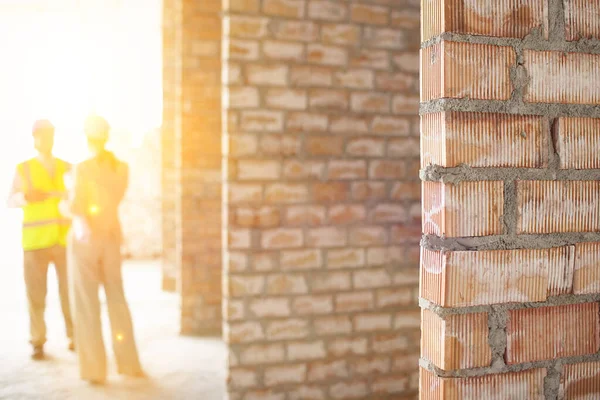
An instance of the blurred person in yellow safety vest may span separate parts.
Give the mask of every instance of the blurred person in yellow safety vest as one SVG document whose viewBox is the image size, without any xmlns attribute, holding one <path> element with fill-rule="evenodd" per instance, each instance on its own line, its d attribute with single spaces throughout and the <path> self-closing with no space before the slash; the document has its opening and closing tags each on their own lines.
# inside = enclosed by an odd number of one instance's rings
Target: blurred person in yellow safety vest
<svg viewBox="0 0 600 400">
<path fill-rule="evenodd" d="M 54 266 L 58 280 L 60 298 L 70 350 L 74 350 L 73 335 L 73 328 L 70 310 L 66 256 L 66 241 L 70 225 L 70 221 L 62 215 L 59 209 L 59 203 L 66 193 L 64 178 L 72 166 L 68 163 L 53 156 L 55 127 L 47 120 L 40 120 L 35 122 L 33 129 L 34 146 L 37 151 L 37 156 L 21 163 L 17 166 L 7 205 L 12 208 L 19 208 L 23 209 L 22 243 L 24 258 L 24 273 L 30 322 L 30 342 L 33 347 L 32 359 L 39 360 L 44 358 L 44 345 L 46 341 L 46 326 L 44 317 L 46 300 L 48 267 L 51 262 Z"/>
<path fill-rule="evenodd" d="M 124 293 L 121 270 L 122 262 L 121 253 L 122 233 L 118 211 L 128 185 L 128 165 L 116 158 L 114 154 L 106 149 L 110 128 L 105 119 L 96 115 L 86 118 L 84 129 L 91 157 L 73 167 L 71 187 L 63 207 L 73 220 L 73 227 L 68 239 L 68 258 L 70 286 L 75 325 L 75 341 L 78 351 L 80 378 L 94 384 L 103 384 L 107 379 L 106 354 L 102 334 L 99 293 L 99 285 L 104 288 L 112 334 L 111 339 L 119 374 L 136 377 L 143 377 L 144 373 L 140 364 L 129 308 Z"/>
</svg>

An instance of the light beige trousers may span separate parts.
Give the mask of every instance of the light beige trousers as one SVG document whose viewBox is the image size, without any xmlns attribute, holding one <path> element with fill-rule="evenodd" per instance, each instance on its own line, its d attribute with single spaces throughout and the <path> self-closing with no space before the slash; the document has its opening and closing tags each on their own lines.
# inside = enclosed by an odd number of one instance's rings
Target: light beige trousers
<svg viewBox="0 0 600 400">
<path fill-rule="evenodd" d="M 50 248 L 24 252 L 24 276 L 27 294 L 28 306 L 30 321 L 30 343 L 34 346 L 44 345 L 46 341 L 46 325 L 44 316 L 45 312 L 47 288 L 47 279 L 48 269 L 50 262 L 54 265 L 58 282 L 60 299 L 65 325 L 67 336 L 70 340 L 73 336 L 73 329 L 71 317 L 68 286 L 66 255 L 66 248 L 59 246 L 55 246 Z"/>
<path fill-rule="evenodd" d="M 122 262 L 119 242 L 113 239 L 105 240 L 90 239 L 87 243 L 78 242 L 71 234 L 69 238 L 68 257 L 70 285 L 75 332 L 75 342 L 79 359 L 80 375 L 83 380 L 105 382 L 107 373 L 105 348 L 102 333 L 99 294 L 99 286 L 104 286 L 111 328 L 112 347 L 115 355 L 119 374 L 136 375 L 142 372 L 135 341 L 130 311 L 124 293 L 121 270 Z"/>
</svg>

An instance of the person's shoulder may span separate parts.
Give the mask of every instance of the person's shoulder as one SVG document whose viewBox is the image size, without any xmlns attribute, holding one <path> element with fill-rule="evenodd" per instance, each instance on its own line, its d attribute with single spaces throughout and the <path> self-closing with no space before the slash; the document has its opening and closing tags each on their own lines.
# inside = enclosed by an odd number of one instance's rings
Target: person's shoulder
<svg viewBox="0 0 600 400">
<path fill-rule="evenodd" d="M 67 161 L 57 157 L 55 157 L 56 162 L 67 170 L 71 169 L 74 165 L 71 163 Z"/>
</svg>

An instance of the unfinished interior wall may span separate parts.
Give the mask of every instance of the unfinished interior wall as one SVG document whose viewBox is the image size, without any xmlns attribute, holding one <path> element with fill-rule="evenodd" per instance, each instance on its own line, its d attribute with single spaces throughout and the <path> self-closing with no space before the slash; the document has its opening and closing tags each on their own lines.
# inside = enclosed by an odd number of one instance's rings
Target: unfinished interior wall
<svg viewBox="0 0 600 400">
<path fill-rule="evenodd" d="M 221 331 L 222 318 L 221 305 L 221 185 L 221 30 L 220 1 L 169 0 L 164 2 L 164 83 L 163 172 L 163 222 L 165 279 L 163 284 L 167 288 L 175 286 L 181 293 L 182 321 L 182 333 L 215 334 Z"/>
<path fill-rule="evenodd" d="M 418 1 L 230 0 L 225 11 L 224 42 L 225 115 L 227 119 L 224 151 L 227 182 L 225 193 L 227 249 L 225 256 L 225 339 L 230 348 L 228 385 L 231 399 L 377 399 L 415 396 L 418 383 L 419 312 L 416 303 L 420 217 L 418 169 Z"/>
<path fill-rule="evenodd" d="M 421 261 L 422 346 L 421 350 L 421 399 L 575 399 L 600 397 L 600 233 L 600 83 L 600 2 L 569 0 L 484 1 L 422 0 L 421 98 L 423 205 L 423 237 Z"/>
</svg>

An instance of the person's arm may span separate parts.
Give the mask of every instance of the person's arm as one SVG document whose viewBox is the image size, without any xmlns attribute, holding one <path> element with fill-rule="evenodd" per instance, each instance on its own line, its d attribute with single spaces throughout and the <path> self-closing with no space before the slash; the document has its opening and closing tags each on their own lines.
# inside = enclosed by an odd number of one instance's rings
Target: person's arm
<svg viewBox="0 0 600 400">
<path fill-rule="evenodd" d="M 118 203 L 120 204 L 125 196 L 129 183 L 129 167 L 127 163 L 121 161 L 120 170 L 120 179 L 119 184 L 117 188 L 117 195 Z"/>
<path fill-rule="evenodd" d="M 23 188 L 23 184 L 22 179 L 19 173 L 18 169 L 16 169 L 14 175 L 12 184 L 9 195 L 7 201 L 7 206 L 10 208 L 20 208 L 24 207 L 27 203 L 25 199 L 25 194 Z"/>
<path fill-rule="evenodd" d="M 74 166 L 71 171 L 72 187 L 68 194 L 66 210 L 69 215 L 85 217 L 87 215 L 86 204 L 86 196 L 85 183 L 82 178 L 81 171 L 81 165 Z"/>
</svg>

